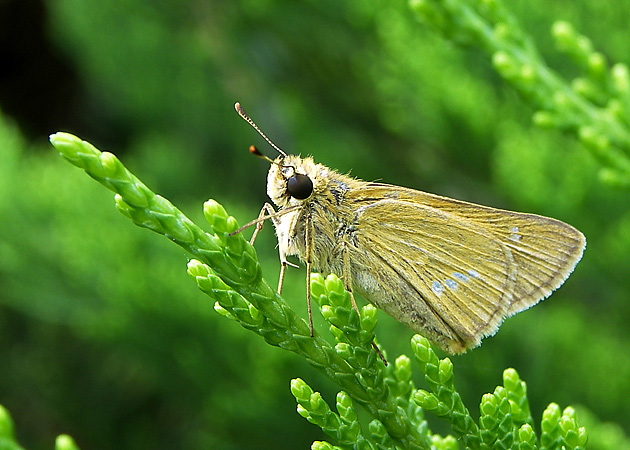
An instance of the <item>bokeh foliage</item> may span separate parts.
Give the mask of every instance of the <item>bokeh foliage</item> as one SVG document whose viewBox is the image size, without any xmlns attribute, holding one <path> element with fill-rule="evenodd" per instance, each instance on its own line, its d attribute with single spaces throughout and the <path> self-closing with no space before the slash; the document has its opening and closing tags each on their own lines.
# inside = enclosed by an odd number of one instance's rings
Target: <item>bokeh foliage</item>
<svg viewBox="0 0 630 450">
<path fill-rule="evenodd" d="M 481 203 L 554 216 L 582 229 L 589 243 L 583 260 L 563 288 L 539 306 L 506 322 L 496 336 L 471 353 L 454 359 L 459 389 L 466 403 L 477 404 L 482 393 L 491 391 L 504 367 L 515 367 L 528 384 L 532 411 L 537 418 L 548 403 L 582 404 L 603 421 L 630 424 L 629 292 L 630 215 L 627 192 L 599 182 L 599 164 L 574 136 L 532 126 L 533 108 L 495 74 L 490 58 L 475 48 L 461 49 L 422 25 L 405 1 L 302 2 L 236 1 L 89 2 L 59 0 L 46 3 L 48 37 L 79 76 L 79 101 L 67 104 L 81 120 L 70 125 L 60 121 L 57 129 L 77 132 L 103 149 L 115 151 L 139 176 L 195 218 L 208 197 L 218 198 L 243 223 L 255 216 L 264 200 L 265 164 L 247 154 L 246 147 L 259 139 L 234 113 L 232 105 L 238 99 L 270 137 L 288 152 L 314 155 L 319 162 L 365 179 L 377 179 Z M 58 433 L 69 432 L 83 448 L 305 448 L 320 435 L 296 414 L 287 382 L 292 378 L 316 378 L 315 372 L 283 352 L 269 348 L 217 314 L 186 277 L 184 252 L 131 226 L 113 210 L 110 196 L 60 161 L 44 140 L 26 139 L 6 112 L 0 124 L 0 402 L 12 412 L 21 442 L 29 448 L 47 448 Z M 568 78 L 578 71 L 570 58 L 554 49 L 551 28 L 555 20 L 567 20 L 613 62 L 627 62 L 630 44 L 627 36 L 628 0 L 554 2 L 505 3 L 536 42 L 545 61 Z M 377 336 L 393 354 L 408 352 L 410 331 L 380 315 Z M 266 278 L 273 281 L 279 267 L 272 232 L 266 229 L 256 245 Z M 304 311 L 303 271 L 289 270 L 285 293 L 294 308 Z M 317 389 L 332 397 L 318 380 Z"/>
</svg>

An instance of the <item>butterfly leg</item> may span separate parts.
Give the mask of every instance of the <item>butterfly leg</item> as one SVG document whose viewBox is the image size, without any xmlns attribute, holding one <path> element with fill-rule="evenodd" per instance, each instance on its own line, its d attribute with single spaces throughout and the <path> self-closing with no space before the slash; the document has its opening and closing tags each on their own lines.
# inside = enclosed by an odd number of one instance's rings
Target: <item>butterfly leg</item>
<svg viewBox="0 0 630 450">
<path fill-rule="evenodd" d="M 350 267 L 349 257 L 345 241 L 341 243 L 342 249 L 342 264 L 343 262 L 342 276 L 344 287 L 350 295 L 351 304 L 353 308 L 357 313 L 360 318 L 360 313 L 357 305 L 353 295 L 352 281 L 352 277 Z"/>
<path fill-rule="evenodd" d="M 253 245 L 259 232 L 263 229 L 264 223 L 263 217 L 265 217 L 265 212 L 269 215 L 275 226 L 277 220 L 275 216 L 276 212 L 272 205 L 266 202 L 263 206 L 259 214 L 254 232 L 250 240 L 250 244 Z"/>
<path fill-rule="evenodd" d="M 250 240 L 250 244 L 253 245 L 259 232 L 263 229 L 264 222 L 263 218 L 270 218 L 276 227 L 279 222 L 277 216 L 278 214 L 274 208 L 270 203 L 265 203 L 262 208 L 256 222 L 256 226 L 253 234 Z M 286 266 L 289 265 L 296 267 L 296 265 L 290 263 L 286 260 L 286 256 L 280 248 L 279 250 L 279 254 L 281 265 L 279 280 L 278 282 L 277 293 L 281 295 Z"/>
<path fill-rule="evenodd" d="M 284 277 L 286 268 L 288 266 L 299 268 L 299 266 L 288 261 L 287 260 L 285 255 L 281 248 L 279 248 L 279 256 L 281 264 L 280 274 L 278 283 L 277 294 L 281 294 L 282 290 Z"/>
<path fill-rule="evenodd" d="M 278 282 L 277 293 L 280 295 L 282 291 L 284 276 L 285 274 L 286 264 L 281 263 L 280 273 Z"/>
<path fill-rule="evenodd" d="M 313 244 L 312 239 L 312 217 L 309 210 L 306 216 L 305 236 L 306 250 L 306 278 L 307 300 L 307 307 L 309 320 L 310 336 L 313 337 L 314 335 L 313 321 L 312 317 L 311 294 L 310 284 L 311 280 L 311 272 Z"/>
</svg>

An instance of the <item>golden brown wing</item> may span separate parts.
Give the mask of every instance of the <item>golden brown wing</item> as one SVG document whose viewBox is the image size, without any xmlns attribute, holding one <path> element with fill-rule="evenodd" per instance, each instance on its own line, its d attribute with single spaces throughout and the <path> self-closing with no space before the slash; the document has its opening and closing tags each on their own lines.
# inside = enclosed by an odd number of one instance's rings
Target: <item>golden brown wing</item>
<svg viewBox="0 0 630 450">
<path fill-rule="evenodd" d="M 447 351 L 460 352 L 478 345 L 484 336 L 494 334 L 503 319 L 535 304 L 561 285 L 571 272 L 581 257 L 585 244 L 584 236 L 574 228 L 562 222 L 544 217 L 489 208 L 394 186 L 367 183 L 348 197 L 356 212 L 354 222 L 356 240 L 349 247 L 353 284 L 359 293 L 397 319 L 436 342 Z"/>
</svg>

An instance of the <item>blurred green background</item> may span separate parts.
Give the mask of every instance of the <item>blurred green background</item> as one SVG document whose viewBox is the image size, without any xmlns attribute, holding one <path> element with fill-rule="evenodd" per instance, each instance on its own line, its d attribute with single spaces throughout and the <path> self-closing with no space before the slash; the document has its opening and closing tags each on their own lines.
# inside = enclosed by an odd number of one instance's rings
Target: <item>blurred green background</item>
<svg viewBox="0 0 630 450">
<path fill-rule="evenodd" d="M 549 402 L 585 406 L 603 421 L 617 422 L 630 432 L 630 276 L 630 218 L 628 194 L 597 183 L 597 163 L 572 137 L 531 126 L 532 109 L 500 80 L 483 54 L 455 47 L 418 24 L 403 0 L 301 1 L 236 0 L 232 1 L 51 0 L 47 1 L 0 1 L 0 110 L 0 402 L 13 414 L 20 442 L 31 450 L 50 448 L 57 433 L 70 433 L 82 449 L 244 449 L 248 448 L 305 449 L 323 434 L 296 414 L 288 382 L 299 375 L 332 401 L 336 389 L 303 361 L 264 342 L 219 315 L 186 274 L 187 255 L 165 239 L 136 227 L 114 209 L 111 193 L 62 160 L 47 142 L 48 133 L 67 130 L 118 156 L 136 175 L 202 225 L 201 203 L 212 196 L 242 223 L 256 217 L 264 200 L 267 164 L 246 152 L 252 142 L 271 155 L 254 131 L 234 113 L 233 104 L 239 100 L 258 125 L 286 152 L 314 155 L 317 161 L 364 179 L 383 181 L 484 204 L 557 217 L 581 229 L 589 240 L 585 256 L 565 285 L 548 300 L 510 320 L 478 349 L 453 359 L 457 384 L 474 416 L 481 395 L 500 383 L 503 368 L 515 367 L 527 384 L 535 418 Z M 629 0 L 506 2 L 536 40 L 549 64 L 568 77 L 575 76 L 571 63 L 553 50 L 548 28 L 558 18 L 570 21 L 613 61 L 627 62 Z M 377 334 L 391 358 L 407 352 L 412 332 L 382 314 Z M 267 226 L 256 244 L 268 282 L 275 284 L 279 267 L 273 231 Z M 305 317 L 304 268 L 288 270 L 284 297 Z M 316 316 L 316 326 L 325 333 L 325 325 Z"/>
</svg>

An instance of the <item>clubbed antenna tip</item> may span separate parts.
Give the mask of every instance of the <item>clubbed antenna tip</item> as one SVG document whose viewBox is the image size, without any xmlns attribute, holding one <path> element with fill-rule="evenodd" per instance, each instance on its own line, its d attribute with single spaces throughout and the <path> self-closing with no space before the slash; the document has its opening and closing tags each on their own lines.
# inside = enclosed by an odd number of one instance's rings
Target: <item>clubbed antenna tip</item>
<svg viewBox="0 0 630 450">
<path fill-rule="evenodd" d="M 271 146 L 283 156 L 287 158 L 287 154 L 283 151 L 270 140 L 258 127 L 249 117 L 246 113 L 241 106 L 239 102 L 236 102 L 234 106 L 237 113 L 253 127 Z M 263 156 L 257 149 L 254 153 L 250 147 L 250 152 L 258 156 Z"/>
</svg>

